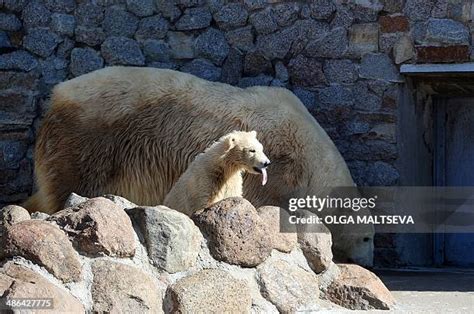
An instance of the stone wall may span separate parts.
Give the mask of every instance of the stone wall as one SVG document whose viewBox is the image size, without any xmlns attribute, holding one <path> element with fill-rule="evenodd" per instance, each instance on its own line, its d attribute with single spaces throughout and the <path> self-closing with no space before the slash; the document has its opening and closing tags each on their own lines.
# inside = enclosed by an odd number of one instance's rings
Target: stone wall
<svg viewBox="0 0 474 314">
<path fill-rule="evenodd" d="M 400 88 L 405 82 L 398 72 L 401 63 L 448 62 L 470 61 L 471 21 L 474 10 L 469 0 L 323 0 L 303 1 L 251 0 L 237 1 L 215 0 L 76 0 L 0 0 L 0 205 L 24 200 L 32 190 L 33 146 L 37 128 L 48 105 L 47 98 L 52 87 L 57 83 L 106 66 L 118 64 L 176 69 L 208 79 L 240 86 L 262 85 L 285 86 L 298 96 L 326 130 L 341 151 L 358 185 L 393 185 L 399 183 L 397 127 L 397 116 Z"/>
</svg>

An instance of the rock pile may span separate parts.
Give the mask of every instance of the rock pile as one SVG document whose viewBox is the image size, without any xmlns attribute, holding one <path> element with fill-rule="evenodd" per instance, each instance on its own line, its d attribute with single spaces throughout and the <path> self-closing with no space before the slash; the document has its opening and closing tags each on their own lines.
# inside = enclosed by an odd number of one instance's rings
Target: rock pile
<svg viewBox="0 0 474 314">
<path fill-rule="evenodd" d="M 194 312 L 293 313 L 297 311 L 313 311 L 343 307 L 351 309 L 390 309 L 395 303 L 389 291 L 373 273 L 355 265 L 337 265 L 332 262 L 330 233 L 324 231 L 314 234 L 279 233 L 279 216 L 287 214 L 277 207 L 268 206 L 256 209 L 247 200 L 240 198 L 229 198 L 195 213 L 191 218 L 181 213 L 163 206 L 151 207 L 139 207 L 120 197 L 110 195 L 89 199 L 73 194 L 67 202 L 68 207 L 52 216 L 27 213 L 21 206 L 7 206 L 0 210 L 0 258 L 3 262 L 0 271 L 0 295 L 9 298 L 53 297 L 54 310 L 74 312 L 92 311 L 103 312 L 173 312 L 190 313 Z"/>
</svg>

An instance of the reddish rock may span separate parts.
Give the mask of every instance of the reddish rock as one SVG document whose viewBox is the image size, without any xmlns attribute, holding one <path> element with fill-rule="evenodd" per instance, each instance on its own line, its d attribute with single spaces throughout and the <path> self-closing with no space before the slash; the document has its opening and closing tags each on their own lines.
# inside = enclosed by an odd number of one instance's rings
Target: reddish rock
<svg viewBox="0 0 474 314">
<path fill-rule="evenodd" d="M 266 223 L 270 232 L 269 235 L 273 244 L 272 247 L 282 252 L 290 253 L 297 243 L 297 238 L 296 227 L 294 232 L 280 232 L 280 215 L 284 216 L 283 217 L 283 221 L 289 221 L 289 214 L 283 209 L 279 207 L 271 206 L 264 206 L 257 209 L 258 214 L 262 220 Z"/>
<path fill-rule="evenodd" d="M 15 224 L 7 229 L 5 237 L 5 254 L 10 257 L 17 256 L 21 256 L 43 266 L 56 277 L 65 282 L 76 281 L 80 280 L 81 276 L 81 265 L 77 253 L 73 248 L 66 234 L 56 226 L 50 223 L 39 220 L 27 220 Z"/>
<path fill-rule="evenodd" d="M 248 267 L 252 267 L 257 265 L 264 261 L 271 253 L 273 243 L 269 236 L 269 231 L 266 224 L 259 216 L 252 204 L 243 198 L 235 197 L 225 199 L 193 214 L 192 218 L 197 225 L 208 239 L 210 252 L 215 259 L 229 263 Z"/>
<path fill-rule="evenodd" d="M 392 308 L 395 302 L 393 297 L 390 292 L 379 278 L 373 273 L 355 264 L 338 264 L 340 272 L 337 278 L 330 284 L 325 293 L 325 297 L 329 300 L 344 307 L 354 310 L 359 310 L 380 309 L 387 310 Z"/>
<path fill-rule="evenodd" d="M 93 280 L 92 288 L 91 292 L 94 303 L 94 312 L 105 313 L 163 313 L 162 306 L 162 301 L 165 287 L 160 287 L 159 282 L 151 276 L 134 267 L 119 263 L 107 260 L 97 260 L 92 264 Z"/>
<path fill-rule="evenodd" d="M 23 266 L 17 265 L 11 262 L 9 262 L 0 269 L 0 296 L 4 296 L 10 298 L 19 298 L 36 299 L 51 298 L 54 311 L 54 313 L 84 313 L 85 310 L 81 302 L 74 297 L 66 290 L 58 287 L 49 282 L 46 278 Z M 52 312 L 49 309 L 47 312 Z"/>
<path fill-rule="evenodd" d="M 86 201 L 74 206 L 61 211 L 51 216 L 49 220 L 55 221 L 69 236 L 72 240 L 76 248 L 80 251 L 93 256 L 104 255 L 126 257 L 134 256 L 135 252 L 135 245 L 134 230 L 130 218 L 122 208 L 111 201 L 102 197 L 98 197 Z"/>
<path fill-rule="evenodd" d="M 384 33 L 405 32 L 409 31 L 409 24 L 408 20 L 405 16 L 401 15 L 391 15 L 387 16 L 383 16 L 379 17 L 380 31 Z"/>
<path fill-rule="evenodd" d="M 469 61 L 470 57 L 470 52 L 469 46 L 463 45 L 455 45 L 453 46 L 442 47 L 430 46 L 420 46 L 416 47 L 417 57 L 417 63 L 440 62 L 458 62 Z"/>
<path fill-rule="evenodd" d="M 167 294 L 168 301 L 166 312 L 169 313 L 250 313 L 252 301 L 248 285 L 242 280 L 236 279 L 225 271 L 214 269 L 206 269 L 184 278 L 169 287 Z"/>
</svg>

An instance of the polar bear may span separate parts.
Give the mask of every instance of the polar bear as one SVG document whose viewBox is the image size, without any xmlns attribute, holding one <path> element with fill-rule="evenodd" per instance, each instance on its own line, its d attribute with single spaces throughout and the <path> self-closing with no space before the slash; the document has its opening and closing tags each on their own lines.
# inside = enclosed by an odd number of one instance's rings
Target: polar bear
<svg viewBox="0 0 474 314">
<path fill-rule="evenodd" d="M 319 196 L 331 187 L 355 186 L 345 162 L 333 142 L 296 96 L 287 89 L 275 87 L 252 87 L 244 89 L 217 82 L 210 82 L 185 73 L 165 69 L 126 67 L 107 67 L 59 84 L 53 89 L 50 108 L 44 119 L 36 140 L 35 155 L 35 171 L 38 190 L 25 204 L 25 208 L 52 213 L 60 210 L 71 191 L 90 197 L 109 193 L 122 196 L 137 204 L 154 205 L 163 203 L 165 196 L 198 153 L 203 151 L 213 140 L 234 130 L 256 130 L 271 162 L 271 180 L 263 187 L 256 176 L 248 175 L 244 176 L 244 197 L 256 206 L 273 205 L 288 208 L 288 199 L 314 195 Z M 356 233 L 350 225 L 329 225 L 333 238 L 333 251 L 340 260 L 349 259 L 368 266 L 372 259 L 374 226 L 361 226 Z"/>
<path fill-rule="evenodd" d="M 262 174 L 262 185 L 266 185 L 267 179 L 266 167 L 270 165 L 270 161 L 264 153 L 262 144 L 257 139 L 255 131 L 248 132 L 234 131 L 222 137 L 195 158 L 188 168 L 175 184 L 165 198 L 164 205 L 182 212 L 190 216 L 197 210 L 229 197 L 243 197 L 243 173 Z"/>
</svg>

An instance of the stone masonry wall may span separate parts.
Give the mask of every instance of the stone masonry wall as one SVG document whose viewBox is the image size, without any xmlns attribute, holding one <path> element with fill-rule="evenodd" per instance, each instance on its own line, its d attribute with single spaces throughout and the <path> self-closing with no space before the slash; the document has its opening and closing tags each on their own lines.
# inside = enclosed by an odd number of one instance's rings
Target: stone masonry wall
<svg viewBox="0 0 474 314">
<path fill-rule="evenodd" d="M 48 105 L 47 98 L 52 87 L 57 83 L 109 65 L 145 66 L 174 69 L 194 74 L 206 79 L 240 86 L 265 85 L 281 86 L 291 89 L 303 102 L 333 139 L 348 163 L 356 182 L 360 185 L 396 185 L 400 176 L 395 166 L 398 156 L 396 132 L 399 89 L 403 81 L 398 72 L 401 63 L 465 62 L 471 59 L 471 24 L 474 8 L 469 0 L 309 0 L 305 1 L 251 0 L 238 1 L 210 0 L 0 0 L 0 205 L 24 200 L 33 188 L 33 149 L 35 134 Z"/>
</svg>

